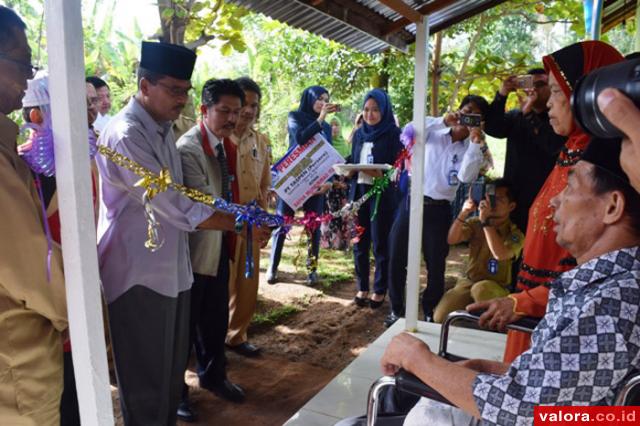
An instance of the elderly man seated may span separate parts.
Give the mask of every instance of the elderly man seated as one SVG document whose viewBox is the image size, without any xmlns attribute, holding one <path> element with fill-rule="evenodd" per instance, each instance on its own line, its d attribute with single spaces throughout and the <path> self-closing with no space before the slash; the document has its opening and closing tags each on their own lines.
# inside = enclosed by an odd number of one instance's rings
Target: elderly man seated
<svg viewBox="0 0 640 426">
<path fill-rule="evenodd" d="M 534 405 L 611 405 L 624 377 L 632 370 L 640 367 L 640 250 L 640 197 L 631 186 L 619 163 L 620 141 L 594 140 L 570 173 L 567 188 L 552 201 L 558 243 L 569 250 L 579 263 L 577 267 L 561 275 L 552 285 L 546 314 L 532 335 L 532 347 L 509 364 L 485 360 L 469 360 L 454 364 L 434 354 L 426 344 L 408 334 L 397 335 L 388 346 L 380 362 L 385 374 L 393 374 L 402 368 L 414 374 L 460 408 L 446 406 L 423 398 L 409 413 L 404 425 L 430 424 L 465 425 L 484 424 L 497 425 L 532 424 Z"/>
</svg>

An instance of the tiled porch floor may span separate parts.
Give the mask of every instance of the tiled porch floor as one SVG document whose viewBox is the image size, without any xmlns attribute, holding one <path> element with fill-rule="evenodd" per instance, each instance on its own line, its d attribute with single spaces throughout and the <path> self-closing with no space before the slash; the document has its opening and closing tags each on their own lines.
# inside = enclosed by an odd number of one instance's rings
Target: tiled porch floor
<svg viewBox="0 0 640 426">
<path fill-rule="evenodd" d="M 376 379 L 382 375 L 379 365 L 379 361 L 388 342 L 397 334 L 404 330 L 404 319 L 400 319 L 374 342 L 344 370 L 293 416 L 287 421 L 286 426 L 332 426 L 340 419 L 351 416 L 361 415 L 366 412 L 366 398 L 370 386 Z M 464 328 L 452 327 L 450 331 L 448 351 L 452 353 L 474 358 L 482 358 L 496 360 L 501 360 L 507 335 Z M 419 322 L 418 331 L 415 335 L 427 343 L 433 351 L 437 351 L 439 343 L 440 329 L 440 324 Z"/>
</svg>

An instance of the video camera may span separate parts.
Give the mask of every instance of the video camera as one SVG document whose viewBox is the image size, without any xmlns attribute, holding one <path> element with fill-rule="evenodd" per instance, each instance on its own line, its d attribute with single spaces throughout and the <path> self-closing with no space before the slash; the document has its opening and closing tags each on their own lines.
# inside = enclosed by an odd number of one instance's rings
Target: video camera
<svg viewBox="0 0 640 426">
<path fill-rule="evenodd" d="M 470 197 L 474 202 L 477 206 L 488 195 L 491 208 L 495 208 L 496 204 L 496 189 L 495 184 L 481 182 L 477 182 L 472 184 L 470 192 Z"/>
<path fill-rule="evenodd" d="M 619 90 L 632 100 L 636 106 L 640 108 L 640 58 L 629 60 L 598 69 L 586 75 L 579 80 L 571 97 L 571 105 L 574 116 L 579 125 L 586 133 L 599 138 L 615 138 L 624 137 L 624 134 L 607 120 L 598 107 L 597 100 L 598 95 L 606 88 L 614 88 Z"/>
</svg>

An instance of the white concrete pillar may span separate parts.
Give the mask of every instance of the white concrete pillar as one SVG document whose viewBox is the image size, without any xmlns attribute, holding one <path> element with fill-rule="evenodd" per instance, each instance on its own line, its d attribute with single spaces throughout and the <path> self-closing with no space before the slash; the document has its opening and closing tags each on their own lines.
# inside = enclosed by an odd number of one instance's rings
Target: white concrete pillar
<svg viewBox="0 0 640 426">
<path fill-rule="evenodd" d="M 416 24 L 416 30 L 414 87 L 413 122 L 415 129 L 415 143 L 413 148 L 410 197 L 411 195 L 408 252 L 406 299 L 406 320 L 405 327 L 407 331 L 417 331 L 417 326 L 419 302 L 421 251 L 423 204 L 423 188 L 425 137 L 426 98 L 428 77 L 428 69 L 429 47 L 428 43 L 429 31 L 428 16 L 424 16 L 422 22 Z"/>
<path fill-rule="evenodd" d="M 96 244 L 96 235 L 90 171 L 84 62 L 83 33 L 80 0 L 47 0 L 45 5 L 50 92 L 55 146 L 57 193 L 59 205 L 63 257 L 73 359 L 82 425 L 114 425 L 103 327 L 102 310 Z"/>
</svg>

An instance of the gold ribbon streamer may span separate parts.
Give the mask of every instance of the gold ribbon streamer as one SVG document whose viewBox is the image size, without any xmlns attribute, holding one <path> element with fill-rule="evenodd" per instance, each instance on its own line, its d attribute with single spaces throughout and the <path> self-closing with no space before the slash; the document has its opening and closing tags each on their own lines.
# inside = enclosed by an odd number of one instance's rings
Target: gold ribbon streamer
<svg viewBox="0 0 640 426">
<path fill-rule="evenodd" d="M 199 191 L 174 182 L 172 180 L 168 170 L 166 169 L 161 170 L 159 174 L 154 173 L 125 156 L 103 145 L 99 145 L 97 148 L 100 154 L 115 164 L 128 170 L 141 177 L 141 178 L 135 185 L 145 189 L 150 200 L 161 192 L 171 189 L 180 193 L 190 198 L 195 201 L 210 205 L 213 205 L 215 198 L 212 196 Z"/>
</svg>

